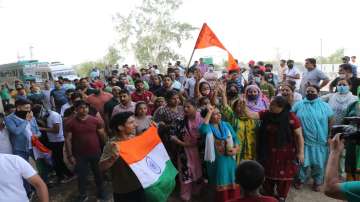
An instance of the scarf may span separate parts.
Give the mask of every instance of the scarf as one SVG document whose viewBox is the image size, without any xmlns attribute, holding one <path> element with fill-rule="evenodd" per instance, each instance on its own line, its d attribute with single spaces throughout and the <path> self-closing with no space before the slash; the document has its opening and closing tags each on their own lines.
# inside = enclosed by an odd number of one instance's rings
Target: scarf
<svg viewBox="0 0 360 202">
<path fill-rule="evenodd" d="M 279 149 L 280 148 L 281 148 L 287 144 L 291 143 L 293 139 L 293 136 L 291 126 L 289 122 L 290 118 L 290 106 L 289 104 L 282 112 L 278 114 L 272 113 L 269 111 L 265 112 L 261 125 L 258 137 L 257 138 L 257 145 L 259 145 L 257 148 L 258 160 L 261 162 L 267 159 L 267 156 L 270 148 L 268 148 L 267 138 L 267 133 L 268 125 L 276 125 L 277 130 L 276 135 L 276 143 L 275 148 Z"/>
<path fill-rule="evenodd" d="M 253 112 L 259 112 L 268 108 L 269 104 L 269 102 L 267 98 L 263 95 L 260 89 L 257 85 L 250 85 L 246 87 L 245 91 L 246 95 L 249 90 L 254 90 L 258 91 L 258 98 L 255 100 L 249 100 L 247 97 L 247 107 Z"/>
<path fill-rule="evenodd" d="M 220 121 L 219 125 L 218 123 L 219 128 L 214 127 L 211 123 L 210 126 L 210 128 L 213 134 L 217 139 L 222 140 L 226 140 L 228 136 L 230 133 L 229 129 L 228 128 L 225 124 L 225 122 L 221 121 Z"/>
</svg>

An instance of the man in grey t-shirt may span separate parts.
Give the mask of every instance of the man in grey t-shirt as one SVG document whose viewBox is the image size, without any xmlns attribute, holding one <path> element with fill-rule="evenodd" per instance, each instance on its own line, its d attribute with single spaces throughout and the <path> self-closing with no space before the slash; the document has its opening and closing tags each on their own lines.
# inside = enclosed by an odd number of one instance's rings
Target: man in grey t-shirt
<svg viewBox="0 0 360 202">
<path fill-rule="evenodd" d="M 330 81 L 328 76 L 327 76 L 320 70 L 316 68 L 316 60 L 313 58 L 307 58 L 305 61 L 305 68 L 308 70 L 303 73 L 303 74 L 300 86 L 300 93 L 304 96 L 305 96 L 306 86 L 308 83 L 312 84 L 317 85 L 321 88 L 320 89 L 327 85 Z M 320 81 L 322 81 L 321 83 L 320 85 Z"/>
</svg>

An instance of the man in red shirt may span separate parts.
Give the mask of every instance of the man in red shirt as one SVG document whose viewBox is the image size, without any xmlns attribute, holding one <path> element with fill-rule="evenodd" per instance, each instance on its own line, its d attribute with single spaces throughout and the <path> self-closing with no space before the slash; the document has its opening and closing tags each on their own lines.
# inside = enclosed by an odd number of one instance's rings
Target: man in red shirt
<svg viewBox="0 0 360 202">
<path fill-rule="evenodd" d="M 235 199 L 226 202 L 275 202 L 279 201 L 272 197 L 260 195 L 259 190 L 265 179 L 265 177 L 264 168 L 259 163 L 255 161 L 248 160 L 246 161 L 242 161 L 238 167 L 236 173 L 236 179 L 239 184 L 240 184 L 241 190 L 241 198 Z"/>
<path fill-rule="evenodd" d="M 136 79 L 135 84 L 136 91 L 131 94 L 131 98 L 133 102 L 137 102 L 142 101 L 146 102 L 147 104 L 152 103 L 152 102 L 154 95 L 149 91 L 145 90 L 144 83 L 142 80 L 137 80 Z"/>
<path fill-rule="evenodd" d="M 107 92 L 104 92 L 103 89 L 105 86 L 103 82 L 99 80 L 91 84 L 94 89 L 94 94 L 89 95 L 86 99 L 87 104 L 88 103 L 98 111 L 103 118 L 104 116 L 104 107 L 105 103 L 109 101 L 113 96 L 113 95 Z"/>
<path fill-rule="evenodd" d="M 144 86 L 144 82 L 141 80 L 137 80 L 136 79 L 135 84 L 136 91 L 131 94 L 131 98 L 133 102 L 136 102 L 143 101 L 147 104 L 148 108 L 148 115 L 151 115 L 154 110 L 154 101 L 155 97 L 152 92 L 145 90 Z"/>
<path fill-rule="evenodd" d="M 78 176 L 78 186 L 80 195 L 78 201 L 86 201 L 88 198 L 86 194 L 86 190 L 88 174 L 88 168 L 89 164 L 94 175 L 97 188 L 97 197 L 102 200 L 106 198 L 101 173 L 98 165 L 101 154 L 101 144 L 100 139 L 103 143 L 105 142 L 106 134 L 103 126 L 99 120 L 95 117 L 88 115 L 89 111 L 89 106 L 85 101 L 79 100 L 74 103 L 74 107 L 76 111 L 76 115 L 67 121 L 65 127 L 65 136 L 67 153 L 69 162 L 73 165 L 75 165 L 75 171 Z"/>
</svg>

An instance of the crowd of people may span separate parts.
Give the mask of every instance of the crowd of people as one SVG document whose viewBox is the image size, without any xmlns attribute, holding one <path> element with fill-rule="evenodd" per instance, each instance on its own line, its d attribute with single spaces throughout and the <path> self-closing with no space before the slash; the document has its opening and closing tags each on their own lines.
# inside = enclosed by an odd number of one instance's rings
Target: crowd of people
<svg viewBox="0 0 360 202">
<path fill-rule="evenodd" d="M 346 142 L 345 148 L 338 134 L 330 142 L 332 125 L 346 122 L 345 117 L 360 116 L 359 85 L 354 56 L 342 58 L 344 63 L 339 66 L 338 77 L 330 83 L 330 78 L 319 69 L 314 58 L 307 58 L 304 64 L 306 71 L 301 75 L 293 60 L 281 60 L 276 72 L 272 65 L 250 60 L 247 68 L 242 67 L 234 70 L 226 71 L 219 77 L 211 64 L 205 64 L 201 58 L 188 68 L 183 67 L 180 62 L 169 64 L 166 73 L 161 74 L 156 65 L 138 69 L 134 66 L 125 65 L 103 78 L 95 68 L 88 77 L 72 81 L 64 78 L 39 84 L 31 82 L 28 86 L 17 80 L 13 91 L 6 83 L 1 86 L 1 97 L 5 112 L 0 117 L 0 178 L 5 180 L 0 180 L 0 201 L 25 201 L 36 193 L 40 201 L 49 201 L 47 188 L 77 180 L 79 195 L 77 201 L 88 201 L 87 185 L 90 178 L 89 169 L 93 172 L 97 199 L 105 201 L 111 197 L 104 187 L 104 180 L 108 173 L 112 186 L 114 201 L 147 201 L 143 188 L 136 175 L 119 155 L 116 142 L 128 140 L 146 131 L 151 125 L 156 124 L 159 134 L 172 162 L 179 172 L 177 180 L 178 196 L 182 201 L 189 201 L 206 192 L 213 200 L 219 202 L 272 201 L 286 201 L 291 185 L 300 190 L 312 177 L 312 190 L 318 192 L 325 181 L 325 193 L 331 197 L 359 201 L 359 185 L 353 182 L 339 183 L 360 180 L 360 150 L 356 142 Z M 35 160 L 37 173 L 28 163 L 31 157 Z M 55 181 L 49 176 L 56 174 Z"/>
</svg>

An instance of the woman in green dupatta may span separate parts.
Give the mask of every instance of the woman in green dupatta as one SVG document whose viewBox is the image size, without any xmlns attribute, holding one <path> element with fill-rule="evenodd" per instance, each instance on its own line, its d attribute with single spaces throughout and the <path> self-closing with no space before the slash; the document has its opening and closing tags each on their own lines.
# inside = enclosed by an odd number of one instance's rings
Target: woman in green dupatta
<svg viewBox="0 0 360 202">
<path fill-rule="evenodd" d="M 345 164 L 346 180 L 349 181 L 359 181 L 360 179 L 360 145 L 357 144 L 352 142 L 346 142 L 345 147 L 346 151 L 345 158 Z M 346 117 L 360 117 L 360 88 L 358 88 L 357 92 L 358 98 L 359 100 L 354 102 L 350 104 L 346 111 L 345 116 Z"/>
<path fill-rule="evenodd" d="M 225 86 L 221 86 L 220 89 L 222 92 L 222 98 L 223 106 L 221 110 L 222 115 L 223 115 L 225 120 L 229 122 L 233 128 L 239 140 L 240 140 L 239 151 L 236 155 L 237 164 L 239 164 L 241 160 L 255 160 L 255 131 L 257 127 L 257 120 L 252 119 L 248 118 L 245 114 L 241 109 L 241 104 L 240 106 L 239 98 L 233 101 L 231 107 L 229 103 L 228 104 L 228 99 L 226 95 L 226 91 L 227 91 Z"/>
</svg>

